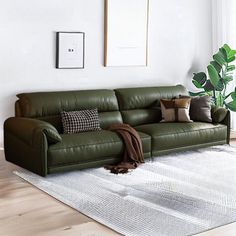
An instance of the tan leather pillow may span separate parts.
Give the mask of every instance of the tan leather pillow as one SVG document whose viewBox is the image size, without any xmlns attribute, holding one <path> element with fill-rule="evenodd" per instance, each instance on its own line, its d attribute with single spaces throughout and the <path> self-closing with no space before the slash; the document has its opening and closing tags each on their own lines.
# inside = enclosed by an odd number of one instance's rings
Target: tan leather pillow
<svg viewBox="0 0 236 236">
<path fill-rule="evenodd" d="M 179 99 L 170 99 L 172 100 L 162 99 L 160 100 L 162 115 L 162 121 L 160 122 L 193 122 L 190 119 L 189 111 L 190 107 L 191 98 L 181 98 Z"/>
</svg>

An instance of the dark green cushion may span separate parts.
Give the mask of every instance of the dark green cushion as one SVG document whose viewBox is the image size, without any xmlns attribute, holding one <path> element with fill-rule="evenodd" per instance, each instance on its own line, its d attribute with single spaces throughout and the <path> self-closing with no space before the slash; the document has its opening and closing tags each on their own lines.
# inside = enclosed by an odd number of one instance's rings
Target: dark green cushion
<svg viewBox="0 0 236 236">
<path fill-rule="evenodd" d="M 168 99 L 179 96 L 180 95 L 188 95 L 188 93 L 185 87 L 181 85 L 176 85 L 178 86 L 172 86 L 154 87 L 150 87 L 128 88 L 115 89 L 116 94 L 119 104 L 120 110 L 145 109 L 153 107 L 159 106 L 160 99 Z"/>
<path fill-rule="evenodd" d="M 124 123 L 130 124 L 131 126 L 135 126 L 147 123 L 156 123 L 160 121 L 161 121 L 162 116 L 161 115 L 161 109 L 159 108 L 153 108 L 151 109 L 139 109 L 123 111 L 121 112 L 123 119 Z"/>
<path fill-rule="evenodd" d="M 136 130 L 149 134 L 152 138 L 152 150 L 153 152 L 162 150 L 173 149 L 187 146 L 191 146 L 208 143 L 221 141 L 226 140 L 227 134 L 227 126 L 220 124 L 215 124 L 199 122 L 195 122 L 191 123 L 163 123 L 151 124 L 143 125 L 135 127 Z"/>
<path fill-rule="evenodd" d="M 75 134 L 65 134 L 61 135 L 62 138 L 62 142 L 49 146 L 48 155 L 48 163 L 49 167 L 52 167 L 64 165 L 71 165 L 78 164 L 95 161 L 104 160 L 107 158 L 115 157 L 119 160 L 121 160 L 124 149 L 124 145 L 120 136 L 114 132 L 106 130 L 100 130 L 102 131 L 87 132 Z M 151 139 L 149 135 L 139 132 L 142 141 L 144 154 L 145 153 L 145 157 L 150 157 L 151 149 Z"/>
<path fill-rule="evenodd" d="M 103 89 L 101 90 L 90 90 L 68 91 L 48 92 L 44 92 L 26 93 L 18 94 L 19 99 L 16 103 L 16 116 L 20 116 L 32 118 L 36 118 L 51 123 L 57 129 L 59 133 L 62 133 L 62 125 L 60 115 L 60 111 L 71 111 L 91 109 L 98 108 L 99 117 L 101 128 L 105 129 L 113 123 L 122 123 L 122 118 L 120 113 L 117 99 L 113 90 Z"/>
<path fill-rule="evenodd" d="M 119 122 L 119 124 L 123 123 L 122 117 L 120 112 L 118 111 L 111 111 L 109 112 L 100 112 L 99 115 L 99 119 L 100 125 L 102 129 L 107 129 L 113 124 L 118 124 Z"/>
<path fill-rule="evenodd" d="M 8 119 L 7 119 L 5 123 L 5 129 L 19 137 L 21 140 L 30 145 L 33 146 L 37 145 L 38 140 L 43 132 L 46 136 L 47 140 L 49 144 L 54 144 L 60 142 L 62 139 L 56 128 L 49 123 L 40 120 L 28 118 L 17 117 L 13 117 Z"/>
<path fill-rule="evenodd" d="M 161 120 L 160 99 L 166 98 L 170 98 L 179 96 L 180 94 L 185 95 L 189 95 L 185 87 L 181 85 L 176 86 L 154 87 L 125 88 L 117 89 L 115 90 L 122 116 L 123 122 L 129 124 L 133 126 L 144 124 L 153 123 L 159 122 Z"/>
<path fill-rule="evenodd" d="M 24 93 L 16 95 L 19 97 L 19 102 L 21 110 L 21 115 L 25 117 L 41 117 L 57 115 L 62 111 L 69 111 L 90 109 L 97 108 L 99 112 L 116 111 L 118 110 L 118 103 L 115 94 L 113 90 L 82 90 L 78 91 L 69 91 L 47 92 Z"/>
<path fill-rule="evenodd" d="M 54 144 L 60 142 L 61 142 L 62 139 L 60 135 L 56 129 L 50 124 L 46 124 L 48 125 L 46 127 L 43 123 L 41 127 L 40 127 L 45 134 L 47 138 L 49 144 Z"/>
<path fill-rule="evenodd" d="M 116 123 L 123 123 L 122 117 L 120 112 L 118 111 L 111 111 L 109 112 L 101 112 L 98 114 L 99 118 L 100 125 L 102 129 L 108 129 L 112 124 Z M 55 115 L 57 116 L 52 116 L 40 117 L 39 119 L 47 122 L 53 125 L 57 129 L 59 133 L 63 133 L 63 131 L 61 117 L 60 115 Z"/>
<path fill-rule="evenodd" d="M 211 113 L 213 123 L 220 123 L 226 118 L 228 111 L 227 109 L 222 107 L 212 106 Z"/>
</svg>

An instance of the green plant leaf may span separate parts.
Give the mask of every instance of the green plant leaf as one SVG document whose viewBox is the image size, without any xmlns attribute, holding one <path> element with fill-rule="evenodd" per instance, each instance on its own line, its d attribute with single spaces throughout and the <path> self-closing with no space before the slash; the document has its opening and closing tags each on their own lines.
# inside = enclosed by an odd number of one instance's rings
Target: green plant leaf
<svg viewBox="0 0 236 236">
<path fill-rule="evenodd" d="M 223 47 L 225 50 L 228 56 L 229 56 L 229 52 L 230 53 L 232 49 L 230 48 L 228 44 L 224 44 Z"/>
<path fill-rule="evenodd" d="M 236 92 L 234 91 L 235 92 L 231 92 L 231 98 L 234 100 L 236 100 Z"/>
<path fill-rule="evenodd" d="M 195 80 L 192 80 L 192 82 L 195 86 L 195 87 L 199 88 L 203 88 L 201 84 Z"/>
<path fill-rule="evenodd" d="M 222 53 L 220 52 L 216 53 L 218 54 L 213 55 L 213 59 L 220 65 L 222 66 L 227 63 L 223 56 L 222 57 Z"/>
<path fill-rule="evenodd" d="M 202 91 L 200 92 L 189 92 L 190 96 L 203 96 L 207 94 L 206 92 Z"/>
<path fill-rule="evenodd" d="M 226 51 L 224 48 L 224 47 L 222 47 L 220 48 L 218 53 L 221 54 L 222 57 L 225 61 L 226 63 L 227 61 L 228 56 Z"/>
<path fill-rule="evenodd" d="M 236 112 L 236 100 L 232 101 L 228 103 L 226 103 L 226 107 L 232 111 Z"/>
<path fill-rule="evenodd" d="M 229 57 L 227 59 L 227 63 L 231 63 L 231 62 L 235 61 L 236 57 L 234 56 Z"/>
<path fill-rule="evenodd" d="M 215 89 L 210 80 L 207 80 L 204 86 L 203 87 L 206 92 L 213 91 Z"/>
<path fill-rule="evenodd" d="M 226 86 L 229 82 L 233 81 L 233 76 L 232 75 L 228 75 L 228 76 L 223 77 L 223 82 Z"/>
<path fill-rule="evenodd" d="M 195 73 L 193 79 L 194 80 L 200 84 L 203 85 L 206 81 L 207 77 L 205 73 L 203 72 L 198 72 L 200 73 Z M 195 86 L 197 87 L 196 84 Z"/>
<path fill-rule="evenodd" d="M 231 57 L 236 55 L 236 50 L 232 50 L 228 53 L 228 57 Z"/>
<path fill-rule="evenodd" d="M 220 72 L 222 68 L 222 66 L 215 61 L 211 61 L 210 64 L 214 66 L 218 73 L 220 73 Z"/>
<path fill-rule="evenodd" d="M 224 87 L 223 79 L 220 79 L 216 87 L 215 86 L 216 91 L 221 91 L 225 88 Z"/>
<path fill-rule="evenodd" d="M 226 70 L 228 71 L 226 72 L 234 71 L 236 67 L 234 66 L 236 65 L 229 65 L 231 66 L 227 66 Z"/>
<path fill-rule="evenodd" d="M 220 93 L 219 92 L 216 96 L 216 105 L 222 107 L 224 106 L 224 96 Z"/>
<path fill-rule="evenodd" d="M 221 78 L 220 77 L 217 71 L 214 66 L 210 64 L 210 65 L 207 66 L 208 73 L 210 78 L 211 83 L 214 87 L 218 87 L 217 86 Z"/>
</svg>

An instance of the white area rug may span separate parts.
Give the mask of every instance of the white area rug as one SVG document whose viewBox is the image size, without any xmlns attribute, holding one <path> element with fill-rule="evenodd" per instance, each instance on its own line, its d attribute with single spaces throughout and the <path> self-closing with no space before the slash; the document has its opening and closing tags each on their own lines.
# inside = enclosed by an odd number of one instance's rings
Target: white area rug
<svg viewBox="0 0 236 236">
<path fill-rule="evenodd" d="M 125 235 L 139 236 L 179 235 L 177 236 L 192 235 L 219 226 L 236 221 L 236 148 L 227 146 L 227 145 L 208 148 L 195 151 L 187 152 L 159 157 L 148 161 L 132 172 L 124 175 L 114 175 L 101 168 L 70 172 L 59 174 L 54 174 L 44 178 L 24 170 L 15 172 L 16 174 L 47 193 L 101 223 Z"/>
</svg>

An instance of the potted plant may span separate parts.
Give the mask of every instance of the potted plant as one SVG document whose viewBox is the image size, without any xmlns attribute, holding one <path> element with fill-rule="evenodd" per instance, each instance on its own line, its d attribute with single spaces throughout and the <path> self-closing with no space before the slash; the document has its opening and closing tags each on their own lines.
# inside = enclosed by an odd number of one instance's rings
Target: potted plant
<svg viewBox="0 0 236 236">
<path fill-rule="evenodd" d="M 234 79 L 234 72 L 236 68 L 233 62 L 235 61 L 236 57 L 236 50 L 231 49 L 227 44 L 224 44 L 217 53 L 213 55 L 213 59 L 207 67 L 208 76 L 205 72 L 194 73 L 193 77 L 192 82 L 198 89 L 201 89 L 201 91 L 195 93 L 190 91 L 190 96 L 198 96 L 207 95 L 212 96 L 212 101 L 216 106 L 225 107 L 232 111 L 236 111 L 236 87 L 234 91 L 230 92 L 227 91 L 228 86 Z"/>
</svg>

